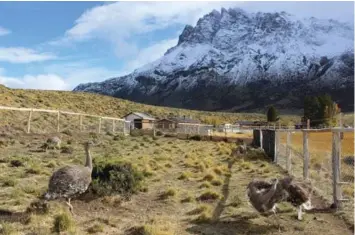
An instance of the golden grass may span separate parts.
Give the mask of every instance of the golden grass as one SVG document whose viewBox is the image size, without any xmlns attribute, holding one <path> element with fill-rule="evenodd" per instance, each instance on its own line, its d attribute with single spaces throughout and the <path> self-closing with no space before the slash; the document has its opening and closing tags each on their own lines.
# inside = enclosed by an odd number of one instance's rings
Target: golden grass
<svg viewBox="0 0 355 235">
<path fill-rule="evenodd" d="M 314 154 L 327 152 L 331 152 L 332 148 L 332 132 L 319 132 L 315 133 L 309 133 L 309 151 Z M 342 155 L 354 155 L 354 132 L 346 132 L 343 139 L 341 144 L 342 146 Z M 292 140 L 291 138 L 293 148 L 303 150 L 303 134 L 300 132 L 296 132 L 292 134 Z M 286 144 L 286 134 L 282 133 L 280 139 L 282 144 Z"/>
</svg>

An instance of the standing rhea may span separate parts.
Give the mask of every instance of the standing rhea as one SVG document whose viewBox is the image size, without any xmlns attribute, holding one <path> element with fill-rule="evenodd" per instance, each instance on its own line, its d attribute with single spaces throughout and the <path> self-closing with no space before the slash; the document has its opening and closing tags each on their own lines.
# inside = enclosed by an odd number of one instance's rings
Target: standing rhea
<svg viewBox="0 0 355 235">
<path fill-rule="evenodd" d="M 59 198 L 65 198 L 68 206 L 71 213 L 74 214 L 72 206 L 70 202 L 71 198 L 79 195 L 85 192 L 90 184 L 92 179 L 91 177 L 92 169 L 92 158 L 90 152 L 90 147 L 94 144 L 89 141 L 84 144 L 86 155 L 86 162 L 84 166 L 80 165 L 76 165 L 66 166 L 59 169 L 53 173 L 49 181 L 48 190 L 44 197 L 47 200 L 53 200 Z"/>
<path fill-rule="evenodd" d="M 283 189 L 290 183 L 289 179 L 285 179 L 279 180 L 274 178 L 271 183 L 263 181 L 258 181 L 254 180 L 248 184 L 247 189 L 247 195 L 251 204 L 257 211 L 263 215 L 271 211 L 277 220 L 276 213 L 276 205 L 281 202 L 285 200 L 288 194 Z M 280 230 L 280 224 L 279 226 L 279 232 Z"/>
<path fill-rule="evenodd" d="M 258 212 L 263 213 L 271 211 L 276 213 L 276 204 L 286 199 L 287 195 L 283 189 L 284 185 L 288 183 L 282 180 L 280 181 L 277 179 L 273 179 L 271 183 L 263 181 L 258 181 L 254 180 L 248 184 L 247 189 L 247 195 L 251 204 Z"/>
<path fill-rule="evenodd" d="M 309 210 L 310 210 L 314 207 L 311 204 L 311 199 L 312 191 L 309 192 L 300 182 L 296 182 L 291 179 L 290 178 L 291 183 L 285 187 L 285 190 L 288 194 L 286 201 L 291 203 L 293 206 L 298 208 L 298 220 L 302 220 L 302 209 Z M 289 178 L 288 176 L 284 179 Z"/>
</svg>

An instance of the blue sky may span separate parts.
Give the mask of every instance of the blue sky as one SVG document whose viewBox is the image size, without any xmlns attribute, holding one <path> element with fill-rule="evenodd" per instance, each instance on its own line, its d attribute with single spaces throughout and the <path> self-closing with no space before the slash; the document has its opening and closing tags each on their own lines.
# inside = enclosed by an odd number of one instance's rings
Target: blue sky
<svg viewBox="0 0 355 235">
<path fill-rule="evenodd" d="M 341 21 L 354 22 L 354 2 L 0 2 L 0 84 L 15 88 L 70 90 L 80 83 L 100 81 L 113 77 L 127 74 L 143 65 L 159 58 L 169 48 L 176 45 L 179 35 L 186 24 L 195 25 L 198 19 L 214 9 L 220 10 L 221 7 L 240 7 L 248 11 L 286 11 L 299 17 L 333 18 Z"/>
</svg>

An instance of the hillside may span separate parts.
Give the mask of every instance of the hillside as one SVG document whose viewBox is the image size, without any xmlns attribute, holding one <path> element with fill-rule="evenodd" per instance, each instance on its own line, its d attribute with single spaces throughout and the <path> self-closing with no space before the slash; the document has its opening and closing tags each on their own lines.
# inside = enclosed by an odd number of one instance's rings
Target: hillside
<svg viewBox="0 0 355 235">
<path fill-rule="evenodd" d="M 212 111 L 220 110 L 237 111 L 254 111 L 273 103 L 278 109 L 298 110 L 302 108 L 304 96 L 325 93 L 329 93 L 344 111 L 353 111 L 354 83 L 354 24 L 349 24 L 330 19 L 324 20 L 313 18 L 299 19 L 284 12 L 268 13 L 269 12 L 249 13 L 237 8 L 219 11 L 215 10 L 198 20 L 195 27 L 187 25 L 179 37 L 178 45 L 169 49 L 161 58 L 134 71 L 126 76 L 109 79 L 103 82 L 95 83 L 81 84 L 73 90 L 99 93 L 149 104 Z"/>
<path fill-rule="evenodd" d="M 0 85 L 0 105 L 7 106 L 34 108 L 57 109 L 65 111 L 81 112 L 91 114 L 116 117 L 122 117 L 126 114 L 133 111 L 146 112 L 151 114 L 156 117 L 164 117 L 171 113 L 178 115 L 184 115 L 199 119 L 206 123 L 211 123 L 234 122 L 237 120 L 265 120 L 265 115 L 253 113 L 234 113 L 208 112 L 180 109 L 154 106 L 137 103 L 117 98 L 96 94 L 78 92 L 62 91 L 23 90 L 21 89 L 10 89 Z M 25 123 L 28 115 L 21 112 L 13 112 L 1 110 L 1 120 L 2 124 L 15 123 L 17 119 L 13 117 L 18 117 L 20 121 Z M 286 124 L 290 121 L 298 122 L 300 118 L 296 116 L 285 115 L 281 117 L 282 122 Z M 37 118 L 42 118 L 43 114 Z M 53 115 L 53 121 L 55 117 Z"/>
</svg>

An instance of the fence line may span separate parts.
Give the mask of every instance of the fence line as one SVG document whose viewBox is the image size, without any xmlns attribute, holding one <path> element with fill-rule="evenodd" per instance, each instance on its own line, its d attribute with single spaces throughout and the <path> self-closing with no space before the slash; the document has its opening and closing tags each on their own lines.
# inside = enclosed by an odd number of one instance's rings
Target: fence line
<svg viewBox="0 0 355 235">
<path fill-rule="evenodd" d="M 128 134 L 127 130 L 126 132 L 127 123 L 131 122 L 121 118 L 103 116 L 95 115 L 84 113 L 80 113 L 67 111 L 57 110 L 44 109 L 30 108 L 21 108 L 4 106 L 0 106 L 0 110 L 18 111 L 25 112 L 29 112 L 29 114 L 27 122 L 27 133 L 30 133 L 31 129 L 31 124 L 32 114 L 35 112 L 56 113 L 57 115 L 57 124 L 56 122 L 57 127 L 56 128 L 57 132 L 60 132 L 60 118 L 61 114 L 68 115 L 79 116 L 79 123 L 80 131 L 83 131 L 83 117 L 89 117 L 98 118 L 99 121 L 98 126 L 98 133 L 101 133 L 101 130 L 102 120 L 112 120 L 113 127 L 112 129 L 114 133 L 115 131 L 115 121 L 119 121 L 124 123 L 123 132 L 124 134 Z"/>
<path fill-rule="evenodd" d="M 348 215 L 353 218 L 353 207 L 354 198 L 353 191 L 348 192 L 344 191 L 349 188 L 353 190 L 354 178 L 354 153 L 352 147 L 348 146 L 354 141 L 351 134 L 346 135 L 347 140 L 344 139 L 345 133 L 351 133 L 355 131 L 351 128 L 334 127 L 336 128 L 316 129 L 290 130 L 272 130 L 270 131 L 275 133 L 275 137 L 269 134 L 270 130 L 256 129 L 254 132 L 260 132 L 253 137 L 257 139 L 258 145 L 270 156 L 270 149 L 263 148 L 263 142 L 274 147 L 272 151 L 274 162 L 284 168 L 287 172 L 308 182 L 314 182 L 313 187 L 324 198 L 333 202 L 333 205 L 340 210 L 344 210 Z M 348 162 L 342 166 L 342 162 L 345 162 L 346 156 Z M 342 147 L 342 140 L 347 144 Z M 330 135 L 321 135 L 326 132 Z M 310 146 L 310 139 L 313 140 Z M 342 187 L 349 187 L 345 189 Z"/>
</svg>

